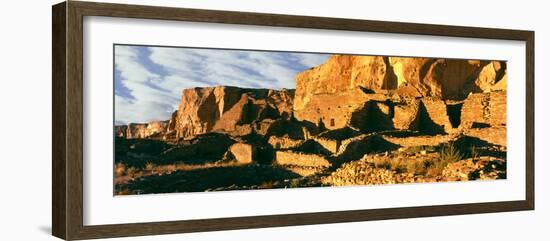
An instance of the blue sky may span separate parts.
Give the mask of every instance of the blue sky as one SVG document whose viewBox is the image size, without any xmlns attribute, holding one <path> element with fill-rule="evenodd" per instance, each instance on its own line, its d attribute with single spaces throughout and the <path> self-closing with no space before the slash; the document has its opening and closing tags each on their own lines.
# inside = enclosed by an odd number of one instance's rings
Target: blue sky
<svg viewBox="0 0 550 241">
<path fill-rule="evenodd" d="M 156 47 L 115 45 L 115 124 L 139 123 L 157 120 L 167 120 L 179 104 L 182 90 L 186 88 L 217 86 L 224 85 L 250 88 L 291 89 L 295 88 L 295 75 L 300 72 L 323 63 L 331 55 L 325 54 L 232 50 L 164 47 Z"/>
</svg>

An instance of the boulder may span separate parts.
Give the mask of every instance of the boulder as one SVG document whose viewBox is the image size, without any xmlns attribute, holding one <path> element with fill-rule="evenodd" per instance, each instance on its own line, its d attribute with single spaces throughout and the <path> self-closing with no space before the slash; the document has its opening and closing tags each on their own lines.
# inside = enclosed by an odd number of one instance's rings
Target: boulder
<svg viewBox="0 0 550 241">
<path fill-rule="evenodd" d="M 234 158 L 239 164 L 248 164 L 253 162 L 255 158 L 255 151 L 252 145 L 244 143 L 234 143 L 228 150 Z"/>
<path fill-rule="evenodd" d="M 480 71 L 478 76 L 475 81 L 475 85 L 479 87 L 481 91 L 487 93 L 496 90 L 505 90 L 506 84 L 505 86 L 506 78 L 506 62 L 502 61 L 491 61 L 483 67 Z"/>
</svg>

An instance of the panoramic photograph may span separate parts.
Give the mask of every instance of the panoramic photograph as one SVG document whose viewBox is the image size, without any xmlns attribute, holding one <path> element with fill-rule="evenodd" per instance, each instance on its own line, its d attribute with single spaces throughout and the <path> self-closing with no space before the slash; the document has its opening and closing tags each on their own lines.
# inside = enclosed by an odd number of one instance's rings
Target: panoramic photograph
<svg viewBox="0 0 550 241">
<path fill-rule="evenodd" d="M 347 186 L 493 180 L 506 179 L 507 144 L 506 127 L 506 101 L 507 63 L 503 60 L 487 60 L 292 52 L 128 45 L 114 45 L 114 105 L 113 136 L 114 153 L 113 174 L 114 195 L 136 195 L 143 194 Z"/>
</svg>

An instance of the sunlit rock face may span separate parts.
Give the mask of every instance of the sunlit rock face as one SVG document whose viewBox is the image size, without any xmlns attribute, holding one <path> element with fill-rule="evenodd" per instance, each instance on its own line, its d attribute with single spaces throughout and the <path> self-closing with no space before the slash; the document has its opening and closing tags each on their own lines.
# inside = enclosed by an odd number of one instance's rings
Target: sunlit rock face
<svg viewBox="0 0 550 241">
<path fill-rule="evenodd" d="M 294 99 L 294 115 L 298 120 L 311 122 L 329 129 L 336 129 L 351 125 L 357 128 L 353 122 L 354 116 L 361 115 L 365 121 L 371 117 L 386 122 L 385 129 L 406 129 L 416 127 L 415 120 L 418 111 L 425 112 L 438 129 L 445 132 L 455 127 L 460 123 L 453 125 L 448 118 L 447 101 L 463 101 L 472 93 L 480 93 L 505 90 L 506 86 L 506 73 L 505 62 L 499 61 L 466 60 L 426 58 L 335 55 L 321 65 L 298 74 L 296 78 L 296 93 Z M 420 109 L 414 99 L 422 99 Z M 366 106 L 366 102 L 376 102 L 376 104 Z"/>
<path fill-rule="evenodd" d="M 264 119 L 291 118 L 292 110 L 293 90 L 246 89 L 242 88 L 221 86 L 219 87 L 211 87 L 187 89 L 183 90 L 181 101 L 176 114 L 173 118 L 176 133 L 176 137 L 181 138 L 191 137 L 196 135 L 213 131 L 231 132 L 236 131 L 243 125 L 248 125 Z"/>
</svg>

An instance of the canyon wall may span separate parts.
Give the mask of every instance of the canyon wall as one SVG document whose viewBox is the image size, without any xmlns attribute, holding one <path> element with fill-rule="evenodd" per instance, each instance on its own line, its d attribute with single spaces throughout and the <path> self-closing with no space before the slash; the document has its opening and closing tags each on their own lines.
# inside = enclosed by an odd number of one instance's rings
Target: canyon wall
<svg viewBox="0 0 550 241">
<path fill-rule="evenodd" d="M 350 125 L 354 126 L 354 115 L 364 118 L 374 118 L 373 122 L 394 122 L 387 124 L 397 129 L 418 128 L 418 123 L 424 120 L 415 119 L 419 110 L 430 117 L 423 122 L 430 121 L 445 132 L 455 127 L 447 116 L 447 101 L 463 101 L 469 97 L 471 93 L 485 93 L 501 91 L 505 97 L 506 79 L 506 63 L 502 61 L 465 60 L 426 58 L 337 55 L 334 55 L 323 64 L 301 73 L 296 76 L 296 92 L 294 100 L 294 116 L 301 121 L 306 121 L 320 125 L 330 129 L 336 129 Z M 369 101 L 377 102 L 376 105 L 364 106 Z M 415 99 L 421 99 L 420 104 Z M 392 128 L 386 126 L 382 129 Z"/>
</svg>

